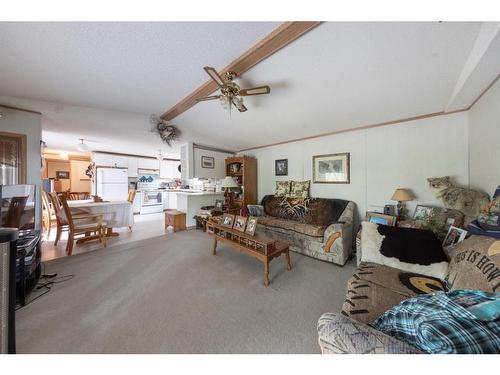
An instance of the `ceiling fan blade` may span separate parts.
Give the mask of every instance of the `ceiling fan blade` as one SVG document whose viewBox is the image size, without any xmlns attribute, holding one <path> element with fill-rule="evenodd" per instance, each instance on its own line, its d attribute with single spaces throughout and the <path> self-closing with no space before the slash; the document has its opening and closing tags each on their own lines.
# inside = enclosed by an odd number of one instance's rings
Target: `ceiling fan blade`
<svg viewBox="0 0 500 375">
<path fill-rule="evenodd" d="M 219 99 L 221 96 L 222 95 L 217 95 L 215 96 L 210 96 L 199 98 L 196 99 L 197 102 L 204 101 Z"/>
<path fill-rule="evenodd" d="M 207 66 L 203 68 L 212 79 L 216 82 L 219 87 L 222 87 L 225 83 L 225 82 L 218 73 L 213 67 L 211 67 Z"/>
<path fill-rule="evenodd" d="M 242 89 L 239 91 L 239 95 L 242 96 L 260 95 L 265 94 L 269 94 L 270 92 L 270 87 L 266 85 L 267 86 L 262 86 L 246 89 Z"/>
<path fill-rule="evenodd" d="M 216 95 L 214 96 L 210 96 L 199 98 L 196 99 L 197 102 L 204 101 L 219 99 L 222 96 L 220 95 Z"/>
</svg>

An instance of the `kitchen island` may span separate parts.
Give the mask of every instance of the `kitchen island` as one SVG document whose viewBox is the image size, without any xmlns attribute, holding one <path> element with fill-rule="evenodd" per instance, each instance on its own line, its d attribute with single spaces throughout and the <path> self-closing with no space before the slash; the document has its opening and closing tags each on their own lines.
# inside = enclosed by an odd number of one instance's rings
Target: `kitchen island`
<svg viewBox="0 0 500 375">
<path fill-rule="evenodd" d="M 187 229 L 196 227 L 196 222 L 194 218 L 193 218 L 199 211 L 203 206 L 214 206 L 216 200 L 224 200 L 224 192 L 217 192 L 194 191 L 190 192 L 184 191 L 175 192 L 177 197 L 177 210 L 182 211 L 186 213 L 186 225 Z M 175 191 L 170 190 L 170 194 Z"/>
</svg>

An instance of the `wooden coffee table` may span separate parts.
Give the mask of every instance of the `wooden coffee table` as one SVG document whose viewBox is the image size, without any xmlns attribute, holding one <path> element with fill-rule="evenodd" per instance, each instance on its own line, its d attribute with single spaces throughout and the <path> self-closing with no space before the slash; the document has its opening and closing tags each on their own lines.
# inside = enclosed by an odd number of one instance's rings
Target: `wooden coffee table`
<svg viewBox="0 0 500 375">
<path fill-rule="evenodd" d="M 206 233 L 210 235 L 213 239 L 213 255 L 216 255 L 216 251 L 218 242 L 222 242 L 228 244 L 234 249 L 245 253 L 261 261 L 264 265 L 264 285 L 267 286 L 270 284 L 269 277 L 269 264 L 271 260 L 285 254 L 285 258 L 287 270 L 291 270 L 291 264 L 289 252 L 289 245 L 283 242 L 273 239 L 262 234 L 255 234 L 254 236 L 232 229 L 222 226 L 219 222 L 212 219 L 207 222 L 206 227 Z"/>
</svg>

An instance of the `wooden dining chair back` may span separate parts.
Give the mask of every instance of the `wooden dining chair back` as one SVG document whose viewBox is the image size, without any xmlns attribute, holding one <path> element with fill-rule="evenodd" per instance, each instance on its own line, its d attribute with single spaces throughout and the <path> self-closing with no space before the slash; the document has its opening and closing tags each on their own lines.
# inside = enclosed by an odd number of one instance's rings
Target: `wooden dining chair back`
<svg viewBox="0 0 500 375">
<path fill-rule="evenodd" d="M 56 237 L 54 242 L 54 246 L 58 246 L 57 245 L 61 237 L 62 232 L 67 229 L 67 220 L 64 213 L 58 194 L 53 192 L 47 194 L 50 199 L 55 213 L 56 221 Z"/>
<path fill-rule="evenodd" d="M 21 218 L 23 213 L 29 196 L 17 196 L 11 198 L 6 217 L 4 224 L 3 223 L 4 227 L 13 228 L 20 228 Z"/>
<path fill-rule="evenodd" d="M 83 200 L 90 199 L 90 193 L 86 192 L 70 192 L 69 195 L 68 199 L 71 200 Z"/>
<path fill-rule="evenodd" d="M 128 189 L 128 196 L 127 201 L 133 204 L 133 202 L 135 198 L 136 194 L 136 190 L 134 189 Z"/>
<path fill-rule="evenodd" d="M 106 238 L 105 233 L 106 227 L 106 223 L 102 221 L 102 215 L 91 214 L 73 215 L 66 199 L 63 195 L 61 198 L 61 202 L 68 224 L 68 238 L 66 250 L 67 255 L 72 255 L 73 247 L 77 236 L 83 235 L 83 237 L 88 237 L 93 236 L 101 242 L 105 248 L 106 246 Z"/>
<path fill-rule="evenodd" d="M 53 212 L 48 194 L 44 191 L 42 190 L 41 194 L 42 200 L 42 224 L 46 234 L 46 238 L 50 237 L 51 228 L 53 224 L 56 220 L 56 218 Z"/>
</svg>

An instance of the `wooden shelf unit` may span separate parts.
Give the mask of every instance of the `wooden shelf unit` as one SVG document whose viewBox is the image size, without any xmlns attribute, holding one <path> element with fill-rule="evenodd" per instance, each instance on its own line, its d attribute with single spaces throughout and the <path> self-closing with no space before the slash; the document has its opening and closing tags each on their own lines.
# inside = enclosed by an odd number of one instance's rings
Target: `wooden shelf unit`
<svg viewBox="0 0 500 375">
<path fill-rule="evenodd" d="M 240 186 L 240 190 L 241 194 L 236 198 L 234 200 L 234 205 L 241 209 L 245 209 L 248 204 L 257 204 L 257 161 L 255 158 L 247 156 L 236 156 L 232 157 L 226 158 L 225 162 L 226 176 L 230 176 L 235 178 Z M 237 188 L 232 191 L 237 191 Z"/>
</svg>

